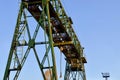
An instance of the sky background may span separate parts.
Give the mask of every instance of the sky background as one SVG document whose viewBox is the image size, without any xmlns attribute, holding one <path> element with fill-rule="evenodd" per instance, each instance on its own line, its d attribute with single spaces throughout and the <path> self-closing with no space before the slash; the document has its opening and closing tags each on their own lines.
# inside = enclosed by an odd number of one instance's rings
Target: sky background
<svg viewBox="0 0 120 80">
<path fill-rule="evenodd" d="M 104 80 L 102 77 L 101 72 L 108 72 L 110 73 L 110 77 L 109 80 L 119 80 L 120 78 L 120 53 L 120 8 L 120 0 L 61 0 L 68 15 L 69 16 L 72 18 L 73 22 L 73 27 L 80 41 L 82 46 L 85 48 L 84 51 L 85 54 L 87 59 L 88 64 L 85 64 L 86 74 L 87 80 Z M 17 0 L 1 0 L 0 3 L 0 28 L 1 26 L 0 33 L 0 42 L 1 46 L 0 51 L 0 80 L 4 79 L 3 78 L 4 73 L 10 48 L 14 31 L 15 26 L 19 8 L 19 1 Z M 28 80 L 33 80 L 32 78 Z M 26 80 L 28 79 L 24 79 L 22 80 Z M 35 75 L 32 76 L 36 76 L 36 73 Z M 63 68 L 65 67 L 64 65 Z M 36 79 L 39 80 L 41 79 Z"/>
</svg>

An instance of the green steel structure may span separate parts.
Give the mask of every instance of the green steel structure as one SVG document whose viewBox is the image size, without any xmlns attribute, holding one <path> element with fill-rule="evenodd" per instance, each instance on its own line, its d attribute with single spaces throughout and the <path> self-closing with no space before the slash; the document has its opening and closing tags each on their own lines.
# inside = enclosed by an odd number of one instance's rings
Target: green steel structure
<svg viewBox="0 0 120 80">
<path fill-rule="evenodd" d="M 20 9 L 18 15 L 17 21 L 13 37 L 12 43 L 9 54 L 5 72 L 3 79 L 4 80 L 18 80 L 19 78 L 20 73 L 27 59 L 31 49 L 33 50 L 34 54 L 38 64 L 41 74 L 42 78 L 39 79 L 47 80 L 45 72 L 48 70 L 50 70 L 50 80 L 58 80 L 57 74 L 57 70 L 55 52 L 55 47 L 56 47 L 64 54 L 65 58 L 66 65 L 65 69 L 64 80 L 86 80 L 85 70 L 84 65 L 84 63 L 87 63 L 85 56 L 84 58 L 83 50 L 77 37 L 72 27 L 72 25 L 73 23 L 71 18 L 67 16 L 67 15 L 62 5 L 60 0 L 22 0 L 20 5 Z M 40 49 L 37 48 L 41 47 L 40 48 Z M 33 26 L 36 25 L 35 27 Z M 43 38 L 40 37 L 42 36 Z M 44 49 L 43 47 L 44 44 Z"/>
</svg>

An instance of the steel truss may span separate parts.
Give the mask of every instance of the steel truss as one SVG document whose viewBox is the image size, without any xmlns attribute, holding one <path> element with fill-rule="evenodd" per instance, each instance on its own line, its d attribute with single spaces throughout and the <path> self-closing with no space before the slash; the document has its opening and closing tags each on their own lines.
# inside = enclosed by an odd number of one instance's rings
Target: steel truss
<svg viewBox="0 0 120 80">
<path fill-rule="evenodd" d="M 43 77 L 44 80 L 47 80 L 45 74 L 45 72 L 48 70 L 52 72 L 50 72 L 51 78 L 50 76 L 51 80 L 58 80 L 57 73 L 57 69 L 55 57 L 54 47 L 58 47 L 60 50 L 65 56 L 66 60 L 66 64 L 64 80 L 86 80 L 84 65 L 87 61 L 83 55 L 83 48 L 82 48 L 78 39 L 72 27 L 72 25 L 73 23 L 71 18 L 67 16 L 63 7 L 60 1 L 61 0 L 22 0 L 21 2 L 20 9 L 18 15 L 17 21 L 14 33 L 12 43 L 9 54 L 6 68 L 3 80 L 15 80 L 19 79 L 19 75 L 24 65 L 29 54 L 31 49 L 33 50 L 35 57 L 39 66 L 39 68 Z M 36 24 L 34 23 L 35 26 L 37 23 L 37 25 L 34 31 L 31 28 L 31 23 L 33 26 L 33 24 L 30 20 L 31 16 L 36 22 Z M 41 29 L 42 27 L 44 36 L 44 41 L 40 41 L 39 38 L 38 34 L 41 33 L 40 27 Z M 45 45 L 44 51 L 43 53 L 39 52 L 37 48 L 42 45 Z M 11 77 L 10 74 L 12 74 L 12 72 L 14 76 Z M 39 54 L 43 55 L 42 56 L 41 58 L 39 55 Z M 26 32 L 26 38 L 24 32 Z M 30 33 L 33 32 L 33 35 Z"/>
</svg>

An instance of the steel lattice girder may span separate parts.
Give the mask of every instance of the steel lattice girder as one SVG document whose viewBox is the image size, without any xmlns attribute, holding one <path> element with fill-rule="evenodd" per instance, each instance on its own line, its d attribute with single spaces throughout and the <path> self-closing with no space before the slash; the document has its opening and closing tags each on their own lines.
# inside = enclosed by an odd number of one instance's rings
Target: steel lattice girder
<svg viewBox="0 0 120 80">
<path fill-rule="evenodd" d="M 65 76 L 70 76 L 69 79 L 72 77 L 72 79 L 74 79 L 76 75 L 74 75 L 73 71 L 74 71 L 75 73 L 75 74 L 79 72 L 83 75 L 81 78 L 81 80 L 86 80 L 84 65 L 85 62 L 86 64 L 86 60 L 83 55 L 83 48 L 82 48 L 78 39 L 73 29 L 71 24 L 73 23 L 70 17 L 67 16 L 61 3 L 60 0 L 50 0 L 52 1 L 44 0 L 22 0 L 20 10 L 18 16 L 17 22 L 15 30 L 11 47 L 10 51 L 6 68 L 5 73 L 3 80 L 9 80 L 9 75 L 12 71 L 16 71 L 15 77 L 12 79 L 16 80 L 18 80 L 17 79 L 29 53 L 32 48 L 33 50 L 36 58 L 39 65 L 39 67 L 42 73 L 43 79 L 45 80 L 45 73 L 44 69 L 52 69 L 52 80 L 59 80 L 57 79 L 56 62 L 54 52 L 54 47 L 58 47 L 65 56 L 66 58 L 66 64 L 67 62 Z M 36 27 L 33 37 L 31 37 L 30 30 L 28 26 L 27 15 L 25 12 L 25 10 L 27 10 L 37 22 L 38 24 Z M 42 60 L 42 62 L 40 62 L 35 46 L 36 45 L 42 45 L 40 44 L 44 44 L 49 46 L 46 49 L 45 54 Z M 48 41 L 40 42 L 36 42 L 35 40 L 39 32 L 39 28 L 42 27 L 48 37 Z M 18 52 L 16 48 L 20 46 L 25 46 L 29 47 L 27 48 L 21 61 L 20 62 L 19 57 L 17 53 L 15 52 Z M 48 56 L 48 53 L 51 49 L 52 65 L 53 66 L 50 66 L 44 67 L 44 63 Z M 24 44 L 19 44 L 21 36 L 22 35 L 25 28 L 27 29 L 28 37 Z M 13 55 L 16 59 L 16 64 L 15 68 L 11 69 Z M 24 24 L 24 28 L 21 29 L 20 27 L 21 23 Z M 73 70 L 71 69 L 74 67 L 74 70 Z M 74 63 L 73 66 L 70 66 Z M 64 79 L 67 80 L 67 78 Z M 80 68 L 79 70 L 77 69 Z M 23 20 L 24 18 L 24 22 Z M 74 60 L 75 59 L 77 60 Z M 80 66 L 77 66 L 78 65 Z"/>
</svg>

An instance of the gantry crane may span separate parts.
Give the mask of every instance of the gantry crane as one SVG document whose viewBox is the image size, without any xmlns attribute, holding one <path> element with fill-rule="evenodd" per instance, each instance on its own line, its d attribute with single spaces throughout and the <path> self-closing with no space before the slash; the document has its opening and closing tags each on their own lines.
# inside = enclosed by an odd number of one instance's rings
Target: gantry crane
<svg viewBox="0 0 120 80">
<path fill-rule="evenodd" d="M 13 37 L 12 43 L 9 54 L 5 72 L 3 80 L 17 80 L 19 79 L 19 75 L 27 59 L 31 49 L 33 49 L 34 54 L 40 69 L 42 77 L 41 79 L 47 80 L 47 78 L 45 76 L 45 72 L 49 70 L 51 78 L 50 80 L 58 80 L 57 74 L 57 70 L 55 53 L 54 48 L 56 47 L 64 54 L 66 63 L 65 71 L 64 80 L 86 80 L 85 72 L 84 63 L 87 63 L 86 59 L 84 56 L 83 51 L 83 47 L 81 47 L 80 43 L 72 27 L 72 25 L 73 23 L 71 18 L 67 16 L 67 15 L 62 5 L 60 0 L 21 0 L 20 9 L 18 15 L 17 21 Z M 41 36 L 44 36 L 44 40 L 42 40 Z M 27 35 L 26 36 L 28 37 L 24 37 L 25 35 L 25 31 Z M 46 47 L 44 48 L 43 49 L 43 44 Z M 36 25 L 36 27 L 32 26 L 35 25 Z M 33 21 L 31 20 L 32 18 L 33 20 Z M 39 29 L 42 28 L 42 30 Z M 40 49 L 37 48 L 41 47 L 40 48 Z M 35 27 L 35 32 L 34 30 Z M 12 73 L 12 78 L 11 76 Z"/>
</svg>

